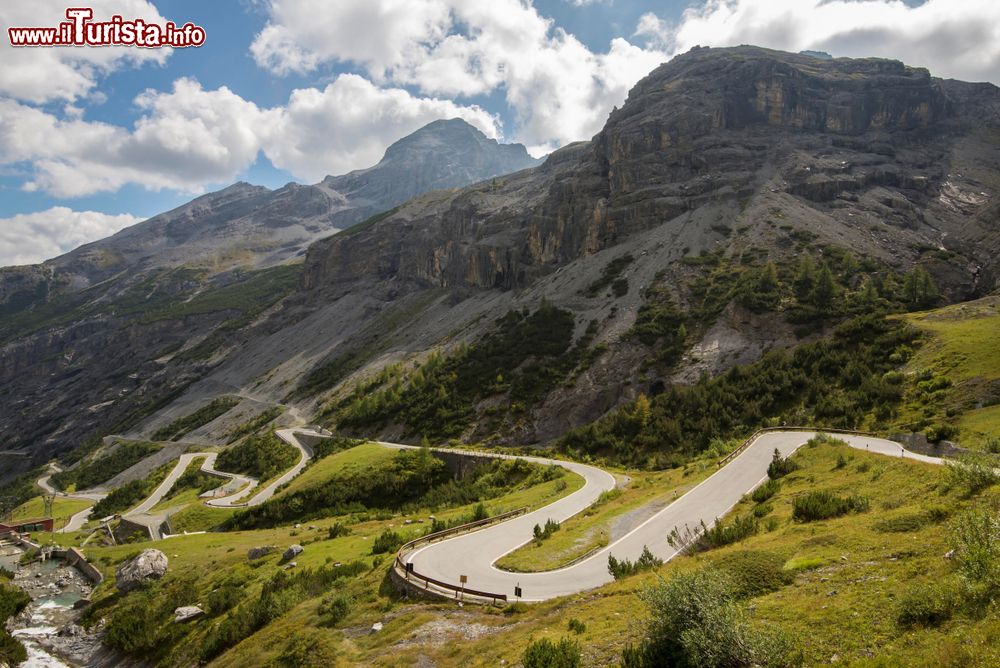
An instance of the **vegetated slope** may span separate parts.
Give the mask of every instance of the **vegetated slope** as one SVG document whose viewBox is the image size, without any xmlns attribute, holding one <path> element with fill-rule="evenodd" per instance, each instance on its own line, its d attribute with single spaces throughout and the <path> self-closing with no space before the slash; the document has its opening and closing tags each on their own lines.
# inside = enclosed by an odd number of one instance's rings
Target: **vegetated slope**
<svg viewBox="0 0 1000 668">
<path fill-rule="evenodd" d="M 312 241 L 387 210 L 428 189 L 457 187 L 536 165 L 521 145 L 501 145 L 459 119 L 434 122 L 391 145 L 378 165 L 310 185 L 291 184 L 274 191 L 240 182 L 39 265 L 0 269 L 0 396 L 6 397 L 0 416 L 4 447 L 16 448 L 25 443 L 43 461 L 54 451 L 69 450 L 96 428 L 102 434 L 127 430 L 175 398 L 189 383 L 217 364 L 264 315 L 276 309 L 299 283 L 299 258 Z M 261 409 L 261 403 L 246 402 L 240 412 Z M 203 404 L 219 393 L 214 390 L 196 399 Z"/>
<path fill-rule="evenodd" d="M 997 287 L 1000 96 L 994 86 L 933 79 L 923 70 L 880 59 L 824 60 L 749 47 L 694 50 L 663 65 L 637 84 L 594 140 L 563 148 L 540 167 L 454 192 L 421 196 L 350 234 L 335 235 L 311 246 L 304 269 L 301 320 L 255 341 L 212 376 L 226 383 L 252 383 L 263 394 L 307 402 L 360 432 L 415 439 L 426 435 L 522 444 L 548 441 L 642 395 L 655 396 L 674 384 L 685 384 L 829 333 L 842 320 L 877 311 L 911 310 L 985 294 Z M 567 368 L 539 395 L 517 392 L 507 380 L 523 370 L 494 363 L 473 392 L 451 397 L 440 367 L 464 376 L 455 357 L 492 347 L 494 333 L 505 328 L 504 313 L 534 313 L 547 303 L 554 332 L 571 316 L 573 342 L 552 361 L 548 352 L 522 361 Z M 352 408 L 343 403 L 355 387 L 380 393 Z M 443 401 L 423 393 L 419 408 L 404 387 L 442 391 Z"/>
<path fill-rule="evenodd" d="M 907 365 L 908 389 L 900 415 L 900 425 L 909 430 L 927 432 L 933 440 L 952 439 L 969 448 L 1000 452 L 1000 327 L 1000 297 L 990 296 L 981 299 L 906 316 L 906 320 L 924 333 L 924 342 Z"/>
</svg>

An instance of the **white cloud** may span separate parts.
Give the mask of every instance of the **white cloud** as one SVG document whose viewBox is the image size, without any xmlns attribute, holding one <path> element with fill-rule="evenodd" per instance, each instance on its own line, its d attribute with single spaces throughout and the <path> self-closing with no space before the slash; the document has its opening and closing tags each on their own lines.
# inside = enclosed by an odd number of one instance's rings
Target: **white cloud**
<svg viewBox="0 0 1000 668">
<path fill-rule="evenodd" d="M 375 80 L 415 86 L 425 94 L 464 97 L 488 94 L 501 87 L 518 122 L 514 138 L 527 144 L 537 153 L 596 134 L 611 108 L 625 99 L 628 88 L 666 57 L 654 48 L 642 49 L 620 38 L 611 42 L 607 53 L 593 53 L 575 37 L 561 30 L 524 0 L 493 0 L 487 3 L 452 0 L 371 0 L 365 3 L 318 3 L 311 0 L 273 0 L 268 4 L 270 20 L 250 48 L 258 63 L 276 73 L 309 72 L 328 62 L 350 62 L 364 67 Z"/>
<path fill-rule="evenodd" d="M 436 119 L 461 117 L 493 139 L 500 136 L 499 120 L 477 106 L 462 106 L 448 100 L 416 97 L 404 90 L 378 88 L 362 77 L 344 73 L 322 90 L 311 88 L 293 91 L 287 105 L 277 110 L 262 147 L 273 164 L 309 181 L 316 181 L 328 174 L 338 174 L 377 163 L 387 145 Z"/>
<path fill-rule="evenodd" d="M 686 10 L 677 25 L 669 25 L 650 13 L 643 17 L 637 33 L 676 53 L 685 51 L 696 45 L 715 46 L 751 44 L 795 52 L 805 49 L 827 51 L 836 56 L 862 57 L 873 56 L 897 59 L 910 65 L 927 67 L 935 76 L 1000 83 L 1000 4 L 993 0 L 929 0 L 915 7 L 895 0 L 709 0 L 703 4 Z"/>
<path fill-rule="evenodd" d="M 67 6 L 87 6 L 94 9 L 94 20 L 107 19 L 116 14 L 126 19 L 140 18 L 161 24 L 166 22 L 152 3 L 145 0 L 96 0 L 86 3 L 68 3 L 64 0 L 33 0 L 29 2 L 0 2 L 0 24 L 5 29 L 0 44 L 0 94 L 36 103 L 58 100 L 72 101 L 87 95 L 96 85 L 98 77 L 126 66 L 133 66 L 148 62 L 163 64 L 172 51 L 168 48 L 152 49 L 125 47 L 83 47 L 13 48 L 6 36 L 6 27 L 51 27 L 67 20 L 65 13 Z"/>
<path fill-rule="evenodd" d="M 62 254 L 83 244 L 106 237 L 141 220 L 129 214 L 110 215 L 94 211 L 75 211 L 66 207 L 57 206 L 47 210 L 0 219 L 0 266 L 6 266 L 37 263 Z"/>
<path fill-rule="evenodd" d="M 256 159 L 260 146 L 261 124 L 267 114 L 224 87 L 206 92 L 195 80 L 179 79 L 170 93 L 147 91 L 136 99 L 137 106 L 145 112 L 131 131 L 120 126 L 77 119 L 62 120 L 45 111 L 7 100 L 0 100 L 0 160 L 6 163 L 30 162 L 34 174 L 25 185 L 26 190 L 43 190 L 58 197 L 76 197 L 103 191 L 113 191 L 128 183 L 137 183 L 151 189 L 170 188 L 198 193 L 207 183 L 228 181 Z"/>
<path fill-rule="evenodd" d="M 142 115 L 132 129 L 83 119 L 74 110 L 63 120 L 47 111 L 0 98 L 0 162 L 8 164 L 29 163 L 32 174 L 23 186 L 28 190 L 40 190 L 59 197 L 74 197 L 115 190 L 130 182 L 152 189 L 168 188 L 197 194 L 208 185 L 229 182 L 255 162 L 261 150 L 277 166 L 304 180 L 316 181 L 331 173 L 340 173 L 376 163 L 389 143 L 436 119 L 461 117 L 494 139 L 501 134 L 498 120 L 477 106 L 462 106 L 448 100 L 416 97 L 401 89 L 380 89 L 358 75 L 342 75 L 322 90 L 311 88 L 294 90 L 285 106 L 264 110 L 224 87 L 207 91 L 194 79 L 178 79 L 170 92 L 147 91 L 135 98 Z"/>
</svg>

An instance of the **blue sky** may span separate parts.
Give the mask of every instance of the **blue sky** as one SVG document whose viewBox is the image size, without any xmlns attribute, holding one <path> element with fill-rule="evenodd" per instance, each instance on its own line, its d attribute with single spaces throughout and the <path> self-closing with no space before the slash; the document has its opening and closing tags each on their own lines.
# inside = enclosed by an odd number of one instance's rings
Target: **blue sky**
<svg viewBox="0 0 1000 668">
<path fill-rule="evenodd" d="M 382 0 L 318 2 L 307 0 L 240 0 L 236 3 L 183 0 L 94 0 L 95 18 L 113 15 L 203 25 L 208 37 L 202 48 L 148 51 L 129 47 L 16 49 L 0 38 L 0 265 L 39 261 L 241 179 L 275 188 L 289 181 L 309 182 L 375 163 L 389 143 L 438 117 L 460 116 L 501 141 L 521 141 L 536 155 L 597 133 L 611 108 L 623 102 L 628 89 L 652 68 L 696 44 L 719 46 L 750 43 L 788 50 L 821 49 L 839 56 L 893 56 L 943 76 L 996 82 L 1000 77 L 1000 4 L 989 0 L 911 0 L 907 5 L 889 0 L 534 0 Z M 0 9 L 2 26 L 55 25 L 67 6 L 55 0 L 5 0 Z"/>
</svg>

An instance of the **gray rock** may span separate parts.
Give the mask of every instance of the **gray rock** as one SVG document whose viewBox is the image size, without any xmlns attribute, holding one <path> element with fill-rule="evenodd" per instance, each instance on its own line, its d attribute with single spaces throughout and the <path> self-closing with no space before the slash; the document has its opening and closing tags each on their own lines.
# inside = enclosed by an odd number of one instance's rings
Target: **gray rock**
<svg viewBox="0 0 1000 668">
<path fill-rule="evenodd" d="M 293 559 L 303 552 L 304 548 L 298 544 L 293 544 L 285 551 L 282 557 L 283 561 L 289 561 Z"/>
<path fill-rule="evenodd" d="M 383 623 L 381 622 L 377 622 L 372 625 L 371 629 L 371 633 L 375 633 L 380 632 L 383 628 Z"/>
<path fill-rule="evenodd" d="M 247 559 L 253 561 L 262 558 L 272 553 L 277 550 L 277 546 L 260 546 L 249 549 L 248 552 Z"/>
<path fill-rule="evenodd" d="M 115 573 L 116 585 L 120 592 L 126 593 L 137 588 L 147 581 L 161 578 L 168 569 L 168 559 L 164 553 L 155 549 L 145 549 L 137 556 L 119 566 Z"/>
<path fill-rule="evenodd" d="M 200 616 L 204 614 L 204 612 L 199 606 L 183 606 L 175 609 L 175 623 L 185 622 Z"/>
</svg>

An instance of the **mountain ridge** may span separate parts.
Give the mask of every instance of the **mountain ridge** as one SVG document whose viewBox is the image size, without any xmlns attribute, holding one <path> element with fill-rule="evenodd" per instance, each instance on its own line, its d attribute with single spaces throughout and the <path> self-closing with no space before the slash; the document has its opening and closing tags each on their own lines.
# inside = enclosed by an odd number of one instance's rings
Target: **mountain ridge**
<svg viewBox="0 0 1000 668">
<path fill-rule="evenodd" d="M 519 445 L 544 443 L 638 397 L 754 361 L 771 349 L 790 347 L 828 333 L 869 284 L 879 284 L 879 298 L 901 303 L 892 286 L 917 268 L 931 276 L 948 302 L 977 296 L 997 289 L 1000 232 L 995 225 L 1000 189 L 1000 96 L 996 87 L 940 80 L 895 61 L 836 59 L 827 61 L 751 47 L 694 50 L 659 67 L 636 85 L 596 138 L 561 148 L 536 167 L 451 190 L 425 192 L 353 229 L 311 243 L 298 285 L 236 319 L 227 310 L 202 311 L 160 324 L 137 324 L 132 341 L 153 330 L 196 326 L 200 333 L 166 354 L 167 338 L 134 355 L 137 383 L 107 382 L 88 395 L 96 417 L 78 415 L 40 445 L 78 441 L 85 429 L 112 422 L 143 396 L 148 407 L 126 429 L 139 438 L 224 393 L 244 398 L 240 406 L 203 429 L 198 436 L 213 442 L 261 407 L 291 405 L 302 414 L 325 415 L 356 387 L 392 367 L 404 378 L 436 352 L 446 356 L 489 339 L 504 312 L 529 313 L 546 304 L 568 314 L 559 333 L 585 358 L 530 406 L 517 407 L 508 390 L 467 406 L 471 424 L 456 438 Z M 771 263 L 785 286 L 804 256 L 834 272 L 841 316 L 815 316 L 809 328 L 800 321 L 812 306 L 789 296 L 754 302 L 745 292 Z M 402 415 L 369 428 L 369 437 L 416 438 Z M 15 353 L 7 346 L 7 369 L 30 369 L 40 354 Z M 5 416 L 7 425 L 40 428 L 40 418 Z M 17 396 L 52 398 L 44 383 Z M 656 337 L 635 334 L 642 323 L 662 329 Z M 77 373 L 75 360 L 59 362 L 59 374 Z M 58 349 L 29 337 L 18 346 Z M 662 327 L 685 325 L 679 338 Z"/>
</svg>

